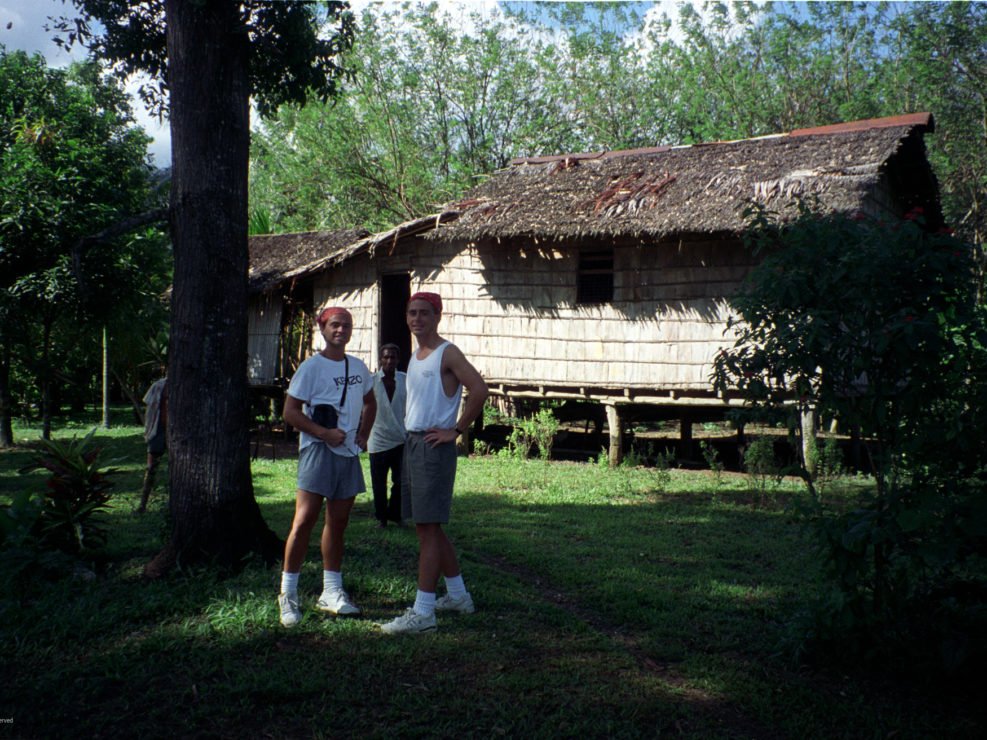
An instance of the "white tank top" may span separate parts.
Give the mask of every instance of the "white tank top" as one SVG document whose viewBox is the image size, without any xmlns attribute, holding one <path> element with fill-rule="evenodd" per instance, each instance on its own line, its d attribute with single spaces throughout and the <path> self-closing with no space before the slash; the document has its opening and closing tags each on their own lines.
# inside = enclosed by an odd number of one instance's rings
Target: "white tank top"
<svg viewBox="0 0 987 740">
<path fill-rule="evenodd" d="M 433 428 L 442 429 L 451 429 L 455 427 L 462 395 L 463 385 L 459 385 L 452 397 L 446 396 L 443 386 L 441 368 L 444 351 L 451 344 L 445 341 L 423 360 L 417 360 L 417 353 L 412 353 L 407 372 L 407 394 L 405 416 L 405 426 L 408 432 L 423 432 Z"/>
</svg>

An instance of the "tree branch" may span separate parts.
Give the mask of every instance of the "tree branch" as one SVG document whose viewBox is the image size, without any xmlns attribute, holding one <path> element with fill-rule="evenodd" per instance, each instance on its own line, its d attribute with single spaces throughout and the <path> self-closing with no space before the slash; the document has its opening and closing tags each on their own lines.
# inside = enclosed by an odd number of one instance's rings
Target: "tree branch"
<svg viewBox="0 0 987 740">
<path fill-rule="evenodd" d="M 80 238 L 72 248 L 72 258 L 73 272 L 80 287 L 80 291 L 84 293 L 86 289 L 81 263 L 82 258 L 86 251 L 95 245 L 127 233 L 142 226 L 166 221 L 170 210 L 165 207 L 134 215 L 121 220 L 97 233 Z"/>
</svg>

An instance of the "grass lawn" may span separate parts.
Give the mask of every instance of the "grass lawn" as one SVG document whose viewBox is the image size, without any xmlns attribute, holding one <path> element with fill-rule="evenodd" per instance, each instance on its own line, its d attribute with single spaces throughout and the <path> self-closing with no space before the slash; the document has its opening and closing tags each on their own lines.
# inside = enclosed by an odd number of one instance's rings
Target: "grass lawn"
<svg viewBox="0 0 987 740">
<path fill-rule="evenodd" d="M 414 598 L 417 542 L 412 528 L 375 529 L 370 493 L 359 496 L 348 535 L 344 572 L 349 593 L 364 611 L 358 619 L 332 619 L 313 609 L 322 584 L 317 537 L 313 537 L 300 584 L 305 619 L 291 632 L 279 627 L 276 600 L 280 570 L 252 562 L 238 576 L 222 579 L 208 569 L 192 569 L 153 583 L 141 579 L 141 570 L 167 535 L 166 503 L 159 489 L 146 516 L 136 516 L 144 451 L 139 428 L 119 427 L 99 435 L 112 457 L 122 458 L 107 549 L 94 564 L 96 578 L 32 582 L 23 594 L 0 594 L 0 737 L 494 737 L 907 738 L 983 736 L 983 703 L 973 689 L 793 666 L 777 651 L 787 620 L 813 591 L 814 571 L 810 548 L 784 506 L 800 489 L 792 482 L 772 489 L 767 503 L 756 507 L 745 476 L 672 470 L 668 480 L 649 468 L 606 470 L 594 464 L 510 462 L 491 457 L 461 459 L 450 534 L 460 553 L 465 578 L 479 609 L 475 615 L 441 616 L 437 633 L 421 636 L 385 637 L 375 625 L 400 613 Z M 256 495 L 268 523 L 283 537 L 293 512 L 295 461 L 288 459 L 253 462 Z M 24 446 L 0 453 L 0 503 L 24 485 L 39 486 L 44 476 L 16 474 L 31 454 Z M 56 437 L 86 432 L 80 425 L 58 430 Z M 20 427 L 19 440 L 37 432 Z"/>
</svg>

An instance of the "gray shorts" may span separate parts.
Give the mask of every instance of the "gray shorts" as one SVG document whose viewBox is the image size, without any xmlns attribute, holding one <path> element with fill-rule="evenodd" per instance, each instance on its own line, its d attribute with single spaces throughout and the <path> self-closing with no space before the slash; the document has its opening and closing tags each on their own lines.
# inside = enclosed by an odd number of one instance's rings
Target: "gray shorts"
<svg viewBox="0 0 987 740">
<path fill-rule="evenodd" d="M 432 447 L 425 442 L 423 433 L 409 432 L 405 446 L 402 473 L 402 517 L 412 519 L 416 524 L 433 523 L 446 524 L 449 520 L 457 462 L 457 450 L 455 441 Z"/>
<path fill-rule="evenodd" d="M 322 441 L 307 446 L 300 450 L 298 460 L 298 489 L 321 495 L 330 500 L 343 500 L 352 498 L 366 490 L 361 466 L 358 456 L 342 456 L 332 452 Z"/>
<path fill-rule="evenodd" d="M 157 430 L 154 435 L 147 442 L 147 450 L 150 455 L 159 456 L 163 454 L 166 450 L 166 444 L 167 438 L 166 431 L 163 425 L 159 425 Z"/>
</svg>

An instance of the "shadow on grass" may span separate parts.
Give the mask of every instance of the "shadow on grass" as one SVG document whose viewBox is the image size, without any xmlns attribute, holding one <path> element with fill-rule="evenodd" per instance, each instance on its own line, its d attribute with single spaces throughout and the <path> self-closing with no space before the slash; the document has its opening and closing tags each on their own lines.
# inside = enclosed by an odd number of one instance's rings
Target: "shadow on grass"
<svg viewBox="0 0 987 740">
<path fill-rule="evenodd" d="M 374 624 L 399 614 L 414 599 L 417 543 L 413 528 L 376 530 L 369 493 L 359 497 L 347 537 L 346 586 L 364 612 L 360 619 L 327 619 L 313 608 L 322 583 L 317 535 L 310 543 L 300 585 L 305 620 L 291 632 L 277 625 L 278 569 L 255 564 L 225 580 L 202 568 L 149 584 L 138 573 L 165 533 L 164 496 L 141 518 L 122 505 L 108 515 L 116 538 L 96 581 L 42 583 L 16 602 L 0 601 L 0 670 L 6 678 L 0 702 L 0 717 L 12 717 L 17 736 L 388 737 L 550 736 L 633 737 L 675 734 L 690 737 L 872 737 L 977 736 L 977 715 L 961 706 L 851 679 L 792 670 L 772 655 L 780 627 L 793 607 L 803 602 L 812 582 L 811 560 L 796 527 L 779 507 L 755 509 L 743 502 L 744 493 L 686 488 L 659 496 L 615 478 L 617 488 L 595 487 L 604 476 L 589 468 L 549 469 L 544 481 L 510 480 L 490 465 L 463 464 L 449 531 L 479 610 L 472 616 L 442 616 L 436 634 L 395 639 L 383 636 Z M 257 500 L 269 525 L 283 537 L 294 509 L 294 462 L 254 465 Z M 520 477 L 537 479 L 544 471 L 533 467 Z M 135 489 L 123 491 L 121 501 L 136 497 Z"/>
</svg>

